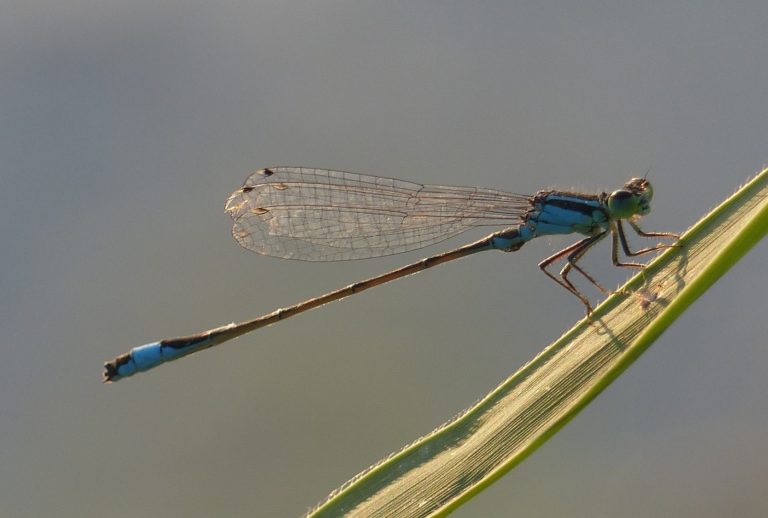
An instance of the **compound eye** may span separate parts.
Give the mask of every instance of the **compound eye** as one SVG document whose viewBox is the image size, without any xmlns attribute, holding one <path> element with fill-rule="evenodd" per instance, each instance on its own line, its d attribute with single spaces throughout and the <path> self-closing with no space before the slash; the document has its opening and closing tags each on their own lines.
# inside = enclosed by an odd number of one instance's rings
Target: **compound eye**
<svg viewBox="0 0 768 518">
<path fill-rule="evenodd" d="M 649 202 L 652 200 L 653 196 L 653 189 L 650 183 L 651 182 L 646 181 L 644 188 L 644 191 L 643 195 L 645 199 Z"/>
<path fill-rule="evenodd" d="M 625 219 L 637 214 L 639 201 L 637 195 L 627 190 L 623 189 L 612 192 L 609 196 L 607 204 L 612 217 L 619 219 Z"/>
</svg>

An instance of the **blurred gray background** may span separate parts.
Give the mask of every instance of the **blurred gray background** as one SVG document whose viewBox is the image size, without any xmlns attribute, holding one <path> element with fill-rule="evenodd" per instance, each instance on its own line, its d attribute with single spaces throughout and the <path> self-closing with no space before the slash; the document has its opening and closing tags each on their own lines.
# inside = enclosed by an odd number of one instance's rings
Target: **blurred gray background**
<svg viewBox="0 0 768 518">
<path fill-rule="evenodd" d="M 536 262 L 571 240 L 534 242 L 515 254 L 489 253 L 459 261 L 276 325 L 227 345 L 113 386 L 100 384 L 101 363 L 135 345 L 247 319 L 478 237 L 474 235 L 403 256 L 348 263 L 311 264 L 265 258 L 243 250 L 231 239 L 223 202 L 252 170 L 271 165 L 301 165 L 342 169 L 433 183 L 486 186 L 524 193 L 551 186 L 609 190 L 648 170 L 657 192 L 647 229 L 683 231 L 768 161 L 768 4 L 764 2 L 436 1 L 68 2 L 7 0 L 0 5 L 0 231 L 2 235 L 0 287 L 0 515 L 9 517 L 298 516 L 360 470 L 437 426 L 481 397 L 584 315 L 580 303 L 538 272 Z M 768 395 L 765 301 L 767 243 L 761 244 L 674 325 L 634 366 L 543 448 L 460 511 L 456 517 L 768 516 Z M 610 268 L 607 245 L 588 257 L 586 266 L 613 287 L 627 276 Z"/>
</svg>

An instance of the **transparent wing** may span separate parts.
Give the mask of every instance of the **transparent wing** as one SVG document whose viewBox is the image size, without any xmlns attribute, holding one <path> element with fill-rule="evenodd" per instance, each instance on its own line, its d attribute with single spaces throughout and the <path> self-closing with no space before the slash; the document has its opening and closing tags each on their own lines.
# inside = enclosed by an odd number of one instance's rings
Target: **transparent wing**
<svg viewBox="0 0 768 518">
<path fill-rule="evenodd" d="M 393 179 L 339 171 L 289 167 L 277 167 L 255 171 L 228 199 L 225 208 L 234 221 L 232 234 L 241 246 L 264 255 L 311 261 L 326 261 L 360 259 L 395 254 L 424 247 L 444 240 L 477 226 L 508 226 L 522 221 L 521 217 L 530 206 L 530 197 L 489 189 L 424 185 Z"/>
</svg>

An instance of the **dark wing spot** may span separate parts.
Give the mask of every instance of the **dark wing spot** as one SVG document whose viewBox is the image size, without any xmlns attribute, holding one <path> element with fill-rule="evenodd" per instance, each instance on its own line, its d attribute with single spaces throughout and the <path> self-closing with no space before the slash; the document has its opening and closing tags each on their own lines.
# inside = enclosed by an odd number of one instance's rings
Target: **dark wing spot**
<svg viewBox="0 0 768 518">
<path fill-rule="evenodd" d="M 268 177 L 274 174 L 274 171 L 271 170 L 267 168 L 266 168 L 262 170 L 261 173 L 263 176 Z"/>
<path fill-rule="evenodd" d="M 242 192 L 245 193 L 251 192 L 254 188 L 253 186 L 242 187 Z"/>
</svg>

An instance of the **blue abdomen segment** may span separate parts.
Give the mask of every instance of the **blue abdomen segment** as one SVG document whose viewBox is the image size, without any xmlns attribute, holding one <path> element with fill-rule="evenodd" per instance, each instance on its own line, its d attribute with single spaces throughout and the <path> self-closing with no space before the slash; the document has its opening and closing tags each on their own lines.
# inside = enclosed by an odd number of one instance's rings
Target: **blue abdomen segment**
<svg viewBox="0 0 768 518">
<path fill-rule="evenodd" d="M 105 381 L 113 382 L 156 367 L 164 363 L 210 347 L 215 345 L 214 339 L 221 333 L 233 328 L 235 324 L 230 324 L 197 335 L 163 340 L 139 346 L 105 364 Z"/>
<path fill-rule="evenodd" d="M 164 341 L 149 343 L 135 348 L 105 365 L 108 381 L 114 381 L 131 376 L 137 373 L 147 371 L 164 363 L 206 348 L 208 339 L 182 344 L 167 345 Z"/>
<path fill-rule="evenodd" d="M 529 229 L 523 225 L 521 225 L 517 228 L 511 228 L 494 234 L 490 237 L 489 242 L 491 248 L 509 252 L 518 250 L 528 241 L 531 239 Z"/>
<path fill-rule="evenodd" d="M 105 366 L 109 381 L 115 381 L 150 369 L 164 363 L 163 347 L 161 342 L 154 342 L 131 349 L 128 353 L 117 358 Z"/>
</svg>

